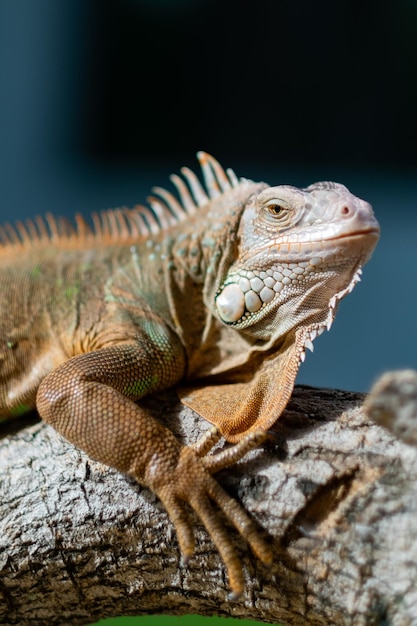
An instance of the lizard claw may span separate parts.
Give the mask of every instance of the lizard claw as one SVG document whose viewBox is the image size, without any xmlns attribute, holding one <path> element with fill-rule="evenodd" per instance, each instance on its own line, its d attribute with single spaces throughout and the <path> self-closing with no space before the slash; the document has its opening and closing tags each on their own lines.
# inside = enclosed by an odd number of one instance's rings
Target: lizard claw
<svg viewBox="0 0 417 626">
<path fill-rule="evenodd" d="M 201 457 L 204 457 L 218 442 L 221 438 L 221 434 L 219 429 L 215 426 L 211 426 L 195 443 L 189 446 Z"/>
<path fill-rule="evenodd" d="M 237 462 L 251 450 L 260 446 L 268 437 L 268 433 L 265 431 L 253 431 L 247 435 L 236 444 L 223 450 L 215 455 L 204 457 L 204 465 L 211 474 L 215 473 Z"/>
<path fill-rule="evenodd" d="M 228 495 L 211 474 L 233 463 L 250 449 L 262 442 L 265 434 L 251 434 L 238 444 L 212 457 L 202 456 L 213 447 L 220 437 L 216 429 L 211 429 L 193 446 L 185 447 L 181 449 L 176 468 L 167 481 L 156 490 L 175 526 L 182 555 L 182 564 L 186 565 L 193 553 L 195 542 L 192 526 L 185 503 L 189 504 L 198 515 L 212 539 L 227 569 L 231 591 L 228 597 L 232 600 L 237 600 L 244 590 L 244 577 L 241 562 L 222 520 L 213 504 L 217 506 L 248 543 L 255 554 L 268 567 L 272 562 L 272 555 L 270 547 L 248 514 L 238 502 Z"/>
</svg>

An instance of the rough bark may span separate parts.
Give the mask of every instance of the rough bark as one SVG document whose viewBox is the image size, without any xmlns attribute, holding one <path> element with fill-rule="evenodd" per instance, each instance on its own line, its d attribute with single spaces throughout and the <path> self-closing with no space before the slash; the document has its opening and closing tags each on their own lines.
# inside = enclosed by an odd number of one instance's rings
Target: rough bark
<svg viewBox="0 0 417 626">
<path fill-rule="evenodd" d="M 181 567 L 175 534 L 160 503 L 151 493 L 124 476 L 93 461 L 67 443 L 49 427 L 38 422 L 0 440 L 0 625 L 85 625 L 107 616 L 161 613 L 229 616 L 290 625 L 387 625 L 404 626 L 417 623 L 417 450 L 370 420 L 362 407 L 364 395 L 332 390 L 297 387 L 285 415 L 277 422 L 274 446 L 254 452 L 229 471 L 218 474 L 222 484 L 243 503 L 257 521 L 270 535 L 275 557 L 270 572 L 247 551 L 245 544 L 231 529 L 246 572 L 247 584 L 245 595 L 235 603 L 228 602 L 224 568 L 202 526 L 196 521 L 197 552 L 187 567 Z M 168 393 L 147 403 L 184 441 L 193 441 L 208 427 L 197 415 L 179 405 L 175 395 Z"/>
</svg>

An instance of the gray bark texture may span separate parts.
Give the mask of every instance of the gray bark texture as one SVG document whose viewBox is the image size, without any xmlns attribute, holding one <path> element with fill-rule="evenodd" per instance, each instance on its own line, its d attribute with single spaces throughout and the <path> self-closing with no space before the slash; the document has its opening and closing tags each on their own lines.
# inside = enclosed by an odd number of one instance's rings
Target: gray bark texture
<svg viewBox="0 0 417 626">
<path fill-rule="evenodd" d="M 417 387 L 417 376 L 412 373 L 398 373 L 368 397 L 365 408 L 363 394 L 298 386 L 287 409 L 274 428 L 276 434 L 269 445 L 251 453 L 235 466 L 217 475 L 223 487 L 240 501 L 270 537 L 275 559 L 270 571 L 251 555 L 243 539 L 230 527 L 247 579 L 246 591 L 238 602 L 229 602 L 224 566 L 200 522 L 196 519 L 196 553 L 187 566 L 182 568 L 175 533 L 161 504 L 151 492 L 126 477 L 94 461 L 62 439 L 53 429 L 35 420 L 3 424 L 0 451 L 0 625 L 77 625 L 93 623 L 103 617 L 162 613 L 228 616 L 288 625 L 399 626 L 417 625 L 417 449 L 408 424 L 406 442 L 369 418 L 379 419 L 395 433 L 396 414 L 404 419 L 404 396 L 411 407 Z M 179 402 L 172 392 L 148 400 L 146 405 L 186 443 L 195 441 L 209 425 Z M 415 430 L 416 410 L 409 412 Z M 401 376 L 412 376 L 404 382 Z"/>
</svg>

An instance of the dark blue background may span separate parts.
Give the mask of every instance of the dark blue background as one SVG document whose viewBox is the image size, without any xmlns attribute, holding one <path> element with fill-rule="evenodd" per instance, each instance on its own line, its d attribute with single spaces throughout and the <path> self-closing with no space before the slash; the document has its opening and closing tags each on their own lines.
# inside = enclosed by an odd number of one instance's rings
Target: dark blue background
<svg viewBox="0 0 417 626">
<path fill-rule="evenodd" d="M 372 203 L 382 227 L 382 239 L 370 264 L 365 269 L 363 281 L 343 303 L 332 331 L 318 339 L 299 375 L 299 382 L 366 391 L 378 374 L 390 368 L 417 367 L 416 290 L 417 248 L 417 37 L 417 4 L 414 0 L 380 1 L 347 0 L 258 2 L 206 0 L 0 0 L 0 220 L 7 221 L 49 211 L 67 215 L 144 201 L 153 184 L 168 185 L 168 175 L 185 164 L 196 168 L 195 153 L 199 148 L 213 153 L 224 166 L 232 166 L 238 174 L 275 184 L 288 183 L 304 186 L 318 179 L 335 179 Z"/>
</svg>

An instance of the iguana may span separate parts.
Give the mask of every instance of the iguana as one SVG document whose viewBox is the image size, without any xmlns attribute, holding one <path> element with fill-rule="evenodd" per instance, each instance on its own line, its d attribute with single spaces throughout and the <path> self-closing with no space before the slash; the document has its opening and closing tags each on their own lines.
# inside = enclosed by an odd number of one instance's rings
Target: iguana
<svg viewBox="0 0 417 626">
<path fill-rule="evenodd" d="M 175 526 L 183 559 L 189 559 L 194 550 L 194 535 L 187 504 L 198 514 L 213 540 L 228 570 L 231 598 L 237 598 L 245 586 L 241 564 L 213 503 L 223 511 L 263 562 L 271 563 L 270 547 L 242 507 L 223 490 L 211 474 L 239 460 L 249 449 L 260 443 L 285 408 L 300 364 L 315 338 L 331 326 L 339 301 L 354 287 L 377 242 L 380 229 L 369 204 L 351 194 L 344 185 L 325 181 L 300 189 L 287 185 L 273 187 L 236 176 L 232 170 L 224 170 L 214 158 L 201 151 L 199 157 L 204 183 L 188 168 L 181 169 L 182 176 L 170 176 L 178 194 L 157 187 L 147 207 L 115 209 L 92 215 L 91 225 L 78 214 L 73 223 L 51 215 L 0 227 L 0 416 L 18 416 L 36 407 L 42 419 L 93 458 L 130 475 L 157 493 Z M 185 447 L 137 402 L 142 396 L 172 387 L 177 387 L 182 401 L 215 425 L 195 445 Z M 234 445 L 215 455 L 209 453 L 220 433 Z"/>
</svg>

